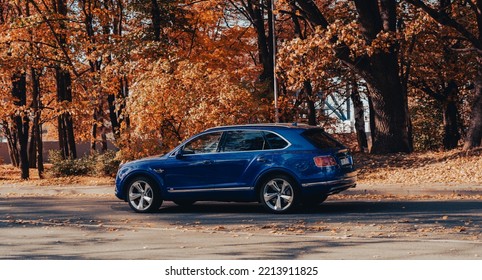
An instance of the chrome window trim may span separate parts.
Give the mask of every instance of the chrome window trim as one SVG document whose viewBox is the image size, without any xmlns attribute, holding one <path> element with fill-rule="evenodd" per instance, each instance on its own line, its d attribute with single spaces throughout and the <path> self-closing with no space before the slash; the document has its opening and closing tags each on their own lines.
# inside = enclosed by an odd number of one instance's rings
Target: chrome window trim
<svg viewBox="0 0 482 280">
<path fill-rule="evenodd" d="M 236 128 L 232 130 L 209 131 L 207 131 L 196 136 L 200 137 L 205 134 L 218 132 L 222 132 L 223 133 L 222 137 L 226 132 L 237 131 L 256 131 L 264 133 L 272 133 L 276 135 L 288 143 L 286 147 L 279 149 L 254 150 L 246 151 L 234 151 L 224 152 L 218 151 L 220 152 L 215 152 L 199 154 L 187 154 L 182 156 L 188 157 L 202 155 L 224 154 L 237 153 L 261 152 L 274 151 L 280 151 L 285 150 L 292 146 L 292 143 L 289 141 L 284 137 L 278 133 L 274 131 L 270 130 L 258 129 L 250 129 Z M 170 157 L 175 157 L 177 153 L 184 145 L 182 145 L 174 150 L 169 156 Z M 187 142 L 192 139 L 186 140 L 186 144 Z"/>
</svg>

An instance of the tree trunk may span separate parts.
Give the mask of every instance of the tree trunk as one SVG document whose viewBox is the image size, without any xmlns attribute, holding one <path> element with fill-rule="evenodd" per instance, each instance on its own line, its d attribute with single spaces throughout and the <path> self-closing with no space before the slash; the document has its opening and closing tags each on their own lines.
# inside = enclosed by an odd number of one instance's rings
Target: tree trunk
<svg viewBox="0 0 482 280">
<path fill-rule="evenodd" d="M 101 153 L 105 153 L 106 152 L 108 147 L 107 138 L 106 127 L 103 125 L 102 124 L 101 131 Z"/>
<path fill-rule="evenodd" d="M 58 117 L 58 131 L 59 145 L 61 152 L 62 158 L 70 158 L 74 159 L 77 158 L 76 147 L 74 135 L 73 121 L 70 112 L 62 112 Z M 71 81 L 71 76 L 69 72 L 56 66 L 57 97 L 59 102 L 65 102 L 69 103 L 72 102 Z"/>
<path fill-rule="evenodd" d="M 119 81 L 119 87 L 117 95 L 110 94 L 108 97 L 108 101 L 109 115 L 112 127 L 113 134 L 115 139 L 119 139 L 121 135 L 121 128 L 123 122 L 127 129 L 130 125 L 129 118 L 125 111 L 125 106 L 126 108 L 125 102 L 128 95 L 129 88 L 127 78 L 123 76 Z"/>
<path fill-rule="evenodd" d="M 109 94 L 108 96 L 108 100 L 109 116 L 114 137 L 115 140 L 119 139 L 120 135 L 120 126 L 119 117 L 117 113 L 118 111 L 116 108 L 116 99 L 114 94 Z"/>
<path fill-rule="evenodd" d="M 38 171 L 38 175 L 42 180 L 44 171 L 43 160 L 43 154 L 42 131 L 40 122 L 41 116 L 41 96 L 40 75 L 34 67 L 30 67 L 30 75 L 32 83 L 32 101 L 31 105 L 33 116 L 33 121 L 31 133 L 29 152 L 29 159 L 30 167 L 34 168 L 36 167 Z M 29 31 L 30 37 L 30 50 L 33 54 L 35 52 L 34 41 L 32 31 Z M 26 9 L 26 15 L 31 17 L 30 10 L 30 4 L 27 0 Z"/>
<path fill-rule="evenodd" d="M 15 128 L 15 132 L 18 138 L 18 149 L 20 162 L 21 176 L 22 179 L 29 179 L 29 165 L 28 152 L 29 122 L 28 113 L 24 111 L 25 112 L 18 112 L 18 114 L 13 117 Z M 26 105 L 26 73 L 16 73 L 12 78 L 13 85 L 12 92 L 12 96 L 17 99 L 13 102 L 17 107 L 21 107 Z"/>
<path fill-rule="evenodd" d="M 369 146 L 371 151 L 371 147 L 373 142 L 373 133 L 372 133 L 375 129 L 375 113 L 373 107 L 373 103 L 370 96 L 369 92 L 369 88 L 367 88 L 367 96 L 369 107 L 369 118 L 370 136 L 370 144 Z"/>
<path fill-rule="evenodd" d="M 109 116 L 114 137 L 116 140 L 120 139 L 121 133 L 121 126 L 123 121 L 125 121 L 128 128 L 129 124 L 129 119 L 125 111 L 125 102 L 128 95 L 128 83 L 126 75 L 119 77 L 117 94 L 109 94 L 107 98 L 109 112 Z M 122 36 L 123 28 L 122 24 L 123 22 L 123 13 L 124 8 L 120 0 L 117 5 L 117 15 L 114 19 L 113 33 L 120 37 Z"/>
<path fill-rule="evenodd" d="M 355 128 L 357 137 L 358 147 L 360 152 L 368 152 L 368 143 L 365 128 L 364 111 L 364 107 L 358 89 L 358 85 L 355 79 L 354 81 L 353 79 L 351 87 L 351 99 L 353 103 L 354 108 Z"/>
<path fill-rule="evenodd" d="M 20 165 L 20 161 L 18 147 L 18 141 L 16 133 L 14 128 L 11 127 L 13 126 L 6 121 L 3 121 L 2 128 L 4 134 L 7 139 L 8 151 L 12 166 L 17 167 L 21 166 Z"/>
<path fill-rule="evenodd" d="M 71 114 L 66 110 L 57 117 L 58 129 L 59 147 L 61 152 L 62 158 L 77 158 L 76 147 L 74 135 L 73 122 Z M 60 65 L 56 65 L 55 72 L 57 89 L 57 100 L 59 103 L 70 104 L 72 100 L 71 73 L 67 70 L 63 69 Z M 68 11 L 67 8 L 66 0 L 54 0 L 56 12 L 62 16 L 67 16 Z M 65 33 L 67 28 L 64 22 L 60 21 L 60 34 L 58 35 L 59 45 L 60 48 L 64 48 L 67 46 Z"/>
<path fill-rule="evenodd" d="M 457 106 L 457 102 L 458 90 L 457 84 L 452 80 L 445 89 L 443 104 L 443 114 L 444 134 L 443 143 L 445 151 L 456 148 L 461 137 L 459 130 L 459 114 Z"/>
<path fill-rule="evenodd" d="M 38 165 L 38 155 L 42 153 L 42 150 L 38 148 L 43 146 L 38 142 L 41 137 L 39 134 L 41 134 L 40 123 L 40 95 L 40 85 L 39 76 L 34 68 L 31 68 L 30 73 L 31 73 L 32 87 L 32 101 L 31 105 L 33 116 L 34 114 L 32 128 L 30 137 L 29 156 L 29 162 L 31 168 L 36 168 Z"/>
<path fill-rule="evenodd" d="M 259 81 L 267 84 L 269 90 L 266 91 L 267 98 L 269 98 L 268 94 L 273 92 L 273 80 L 274 76 L 273 65 L 273 58 L 272 33 L 273 31 L 271 27 L 270 20 L 272 20 L 272 13 L 269 8 L 271 3 L 269 1 L 263 6 L 259 1 L 247 0 L 246 2 L 242 2 L 247 13 L 248 20 L 252 23 L 257 36 L 258 58 L 263 70 L 259 77 Z M 267 13 L 268 25 L 268 34 L 267 36 L 265 21 L 265 8 Z"/>
<path fill-rule="evenodd" d="M 151 0 L 151 15 L 152 25 L 154 37 L 154 41 L 160 42 L 161 40 L 161 21 L 160 8 L 158 3 L 157 0 Z"/>
<path fill-rule="evenodd" d="M 100 150 L 101 154 L 107 150 L 107 142 L 106 131 L 104 123 L 104 119 L 102 114 L 103 104 L 101 104 L 103 103 L 99 104 L 98 108 L 94 110 L 94 123 L 92 127 L 92 133 L 91 152 L 95 152 L 96 150 L 97 137 L 97 133 L 100 132 L 101 139 L 100 141 L 101 145 Z"/>
<path fill-rule="evenodd" d="M 410 122 L 408 112 L 408 106 L 405 92 L 403 92 L 399 77 L 398 62 L 396 53 L 378 53 L 369 58 L 368 67 L 361 72 L 367 83 L 373 108 L 374 126 L 372 132 L 372 144 L 371 153 L 381 154 L 401 152 L 412 152 L 412 146 L 410 128 Z"/>
<path fill-rule="evenodd" d="M 36 132 L 35 127 L 37 123 L 35 117 L 34 118 L 31 131 L 30 130 L 29 150 L 28 149 L 29 167 L 32 168 L 36 168 L 37 166 L 37 144 L 36 139 L 37 139 L 35 134 Z"/>
<path fill-rule="evenodd" d="M 44 168 L 43 149 L 42 129 L 41 125 L 39 123 L 35 128 L 37 131 L 36 135 L 37 139 L 37 152 L 38 150 L 37 159 L 37 168 L 39 176 L 39 178 L 43 179 Z"/>
<path fill-rule="evenodd" d="M 313 126 L 317 125 L 316 109 L 315 106 L 314 102 L 312 98 L 313 94 L 313 90 L 311 85 L 311 81 L 307 80 L 308 81 L 304 81 L 304 87 L 305 99 L 307 107 L 308 123 L 309 125 L 313 125 Z"/>
<path fill-rule="evenodd" d="M 92 136 L 90 148 L 91 152 L 91 154 L 95 152 L 96 151 L 96 147 L 97 131 L 97 109 L 94 109 L 94 113 L 93 116 L 94 122 L 92 126 Z"/>
<path fill-rule="evenodd" d="M 468 150 L 482 145 L 482 56 L 479 55 L 478 59 L 477 70 L 477 75 L 475 79 L 475 96 L 471 110 L 471 120 L 465 141 L 463 149 Z"/>
</svg>

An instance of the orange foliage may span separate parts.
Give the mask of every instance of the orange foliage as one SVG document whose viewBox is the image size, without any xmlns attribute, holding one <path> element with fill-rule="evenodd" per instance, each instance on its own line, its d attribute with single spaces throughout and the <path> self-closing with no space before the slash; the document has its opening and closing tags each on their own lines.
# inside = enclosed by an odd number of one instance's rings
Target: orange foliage
<svg viewBox="0 0 482 280">
<path fill-rule="evenodd" d="M 215 0 L 195 2 L 186 1 L 158 2 L 160 9 L 160 41 L 152 36 L 152 2 L 148 1 L 141 5 L 135 5 L 129 1 L 121 0 L 117 1 L 89 0 L 84 1 L 64 0 L 68 10 L 65 16 L 53 12 L 52 3 L 33 0 L 25 2 L 11 1 L 2 2 L 0 29 L 0 64 L 0 105 L 5 109 L 0 112 L 0 119 L 6 121 L 17 112 L 33 114 L 28 100 L 26 108 L 15 107 L 11 97 L 12 75 L 16 70 L 25 71 L 30 79 L 30 69 L 34 68 L 41 74 L 40 81 L 42 122 L 51 122 L 55 131 L 57 116 L 68 111 L 74 119 L 76 139 L 84 141 L 100 140 L 100 133 L 93 134 L 93 125 L 103 134 L 111 130 L 110 120 L 112 107 L 108 107 L 108 97 L 116 96 L 113 105 L 122 128 L 120 138 L 114 139 L 125 157 L 132 158 L 163 151 L 174 146 L 183 139 L 210 126 L 238 123 L 265 121 L 270 104 L 264 101 L 255 100 L 253 93 L 257 91 L 255 82 L 259 67 L 252 63 L 252 56 L 256 51 L 252 28 L 238 23 L 237 18 L 226 14 L 227 1 Z M 56 91 L 55 67 L 60 67 L 70 72 L 72 79 L 72 102 L 57 102 Z M 128 91 L 128 97 L 120 96 L 121 82 Z M 28 97 L 32 91 L 29 79 Z M 60 36 L 65 40 L 63 45 L 59 40 Z"/>
<path fill-rule="evenodd" d="M 127 106 L 131 122 L 130 139 L 134 154 L 125 157 L 134 157 L 152 153 L 152 146 L 158 145 L 157 152 L 164 152 L 173 147 L 186 138 L 207 128 L 222 125 L 258 122 L 264 119 L 263 112 L 259 109 L 250 93 L 244 88 L 237 84 L 230 81 L 231 77 L 227 71 L 210 68 L 205 63 L 195 63 L 185 60 L 174 63 L 163 60 L 159 60 L 137 79 L 132 87 L 132 95 L 128 97 Z M 146 143 L 148 149 L 139 147 L 139 143 Z"/>
</svg>

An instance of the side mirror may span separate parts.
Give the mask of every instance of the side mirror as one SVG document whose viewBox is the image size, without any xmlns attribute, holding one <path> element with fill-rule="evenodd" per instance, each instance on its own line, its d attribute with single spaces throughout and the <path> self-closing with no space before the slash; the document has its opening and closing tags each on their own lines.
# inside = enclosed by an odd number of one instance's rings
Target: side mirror
<svg viewBox="0 0 482 280">
<path fill-rule="evenodd" d="M 182 148 L 180 149 L 176 152 L 176 156 L 175 154 L 176 159 L 182 159 L 183 157 L 183 150 Z"/>
</svg>

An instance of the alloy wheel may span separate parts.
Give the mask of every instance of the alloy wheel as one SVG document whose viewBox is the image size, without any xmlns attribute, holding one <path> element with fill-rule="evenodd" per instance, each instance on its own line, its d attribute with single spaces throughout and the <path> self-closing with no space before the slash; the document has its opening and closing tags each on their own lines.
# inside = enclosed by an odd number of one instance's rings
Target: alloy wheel
<svg viewBox="0 0 482 280">
<path fill-rule="evenodd" d="M 262 192 L 262 201 L 265 206 L 271 211 L 276 213 L 280 213 L 287 212 L 293 206 L 295 197 L 295 192 L 294 188 L 291 183 L 287 180 L 283 178 L 275 178 L 266 182 L 263 187 Z"/>
<path fill-rule="evenodd" d="M 133 181 L 130 185 L 128 193 L 129 204 L 134 211 L 139 212 L 149 212 L 158 209 L 160 205 L 160 200 L 159 196 L 151 184 L 146 180 L 138 179 Z"/>
</svg>

